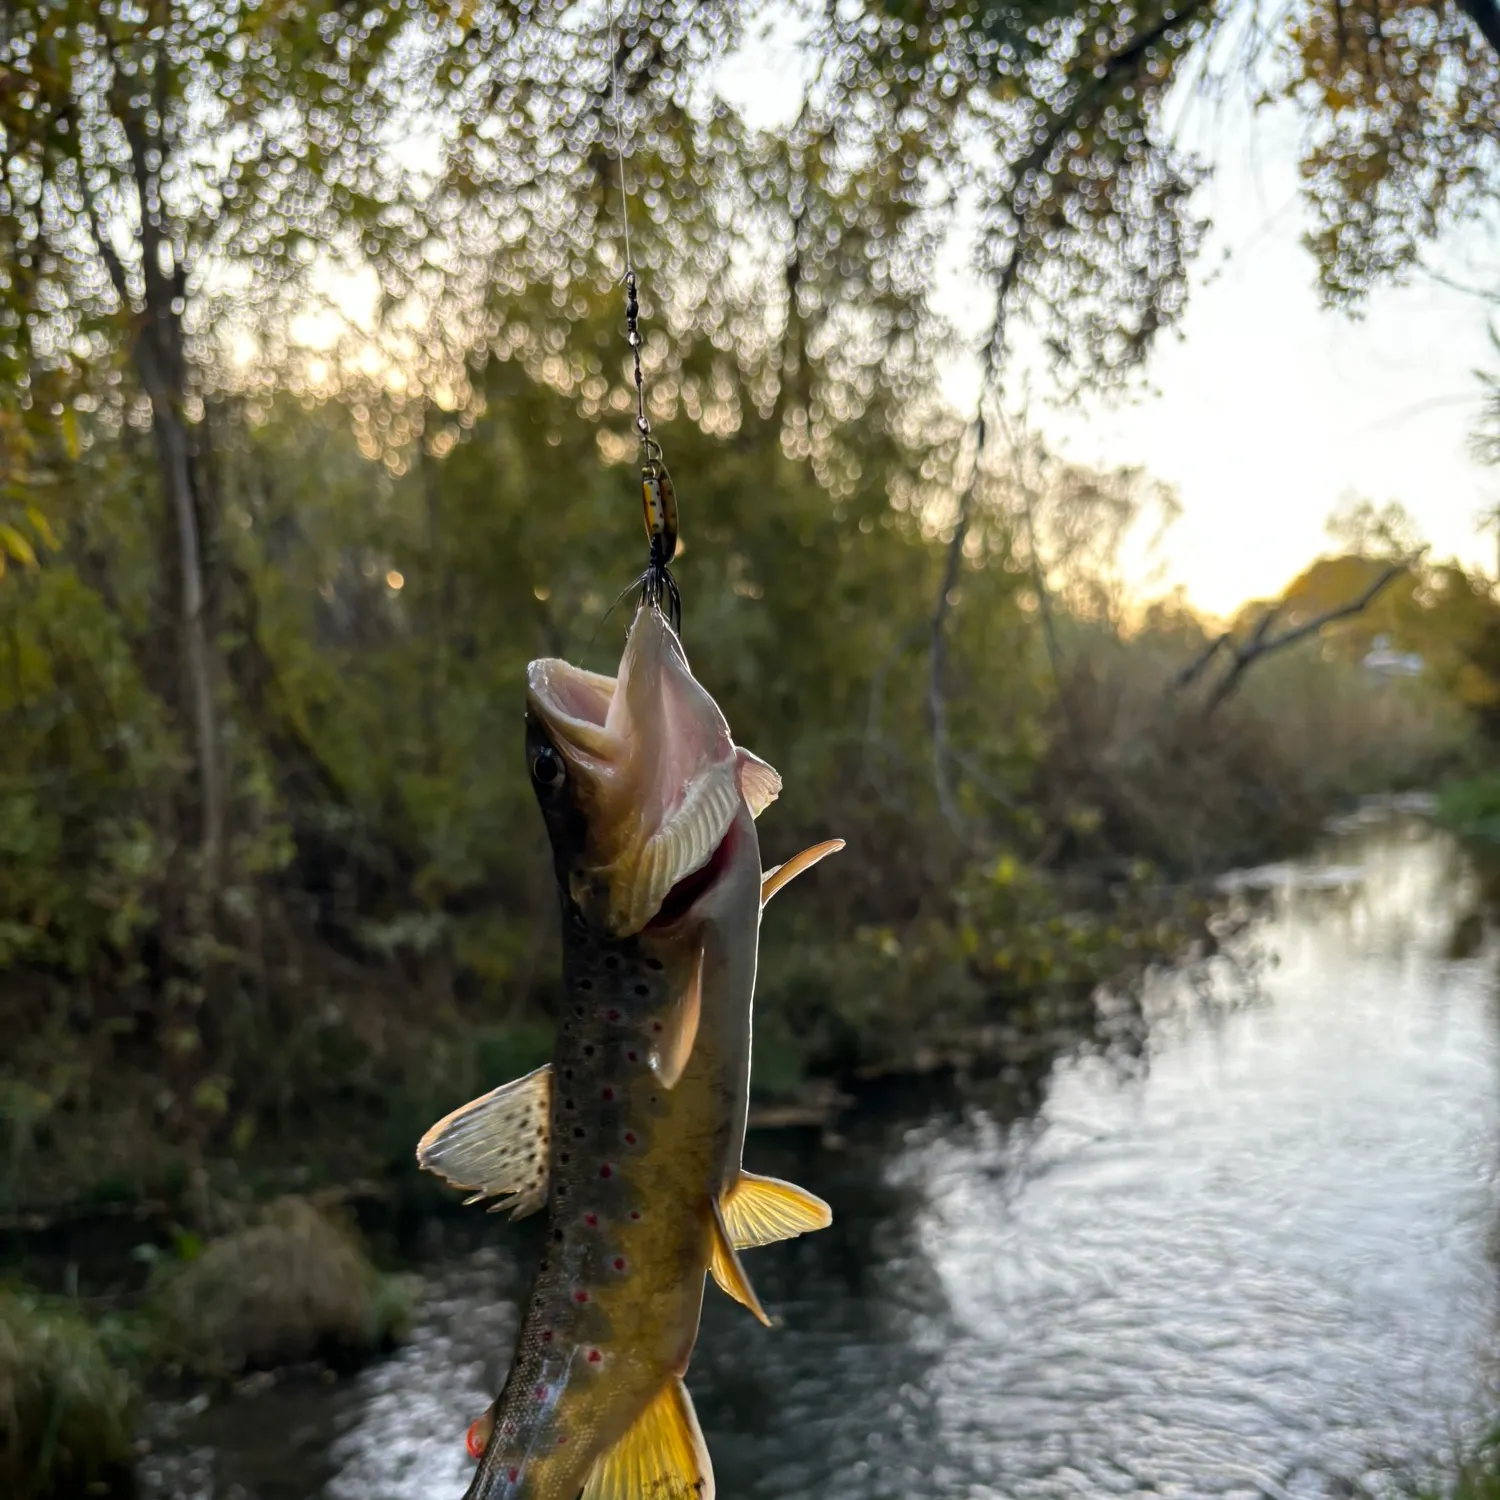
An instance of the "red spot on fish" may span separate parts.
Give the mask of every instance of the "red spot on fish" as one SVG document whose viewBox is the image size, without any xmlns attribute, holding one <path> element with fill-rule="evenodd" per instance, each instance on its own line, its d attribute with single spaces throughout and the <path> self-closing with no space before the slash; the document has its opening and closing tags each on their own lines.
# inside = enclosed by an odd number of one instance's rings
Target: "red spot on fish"
<svg viewBox="0 0 1500 1500">
<path fill-rule="evenodd" d="M 602 1090 L 602 1099 L 607 1102 L 613 1101 L 614 1097 L 614 1091 L 612 1086 L 605 1086 Z"/>
<path fill-rule="evenodd" d="M 638 1061 L 638 1052 L 634 1050 L 629 1050 L 626 1055 L 628 1061 L 634 1063 Z"/>
<path fill-rule="evenodd" d="M 658 1022 L 653 1022 L 652 1027 L 653 1032 L 658 1034 L 662 1032 L 663 1026 L 661 1022 L 657 1021 Z"/>
<path fill-rule="evenodd" d="M 634 1145 L 637 1139 L 635 1133 L 627 1131 L 624 1135 L 625 1142 L 630 1145 Z"/>
<path fill-rule="evenodd" d="M 596 1213 L 589 1213 L 585 1215 L 585 1222 L 588 1227 L 597 1227 L 598 1219 Z"/>
<path fill-rule="evenodd" d="M 559 1434 L 557 1441 L 557 1445 L 560 1447 L 566 1444 L 567 1440 L 567 1436 L 564 1434 Z"/>
<path fill-rule="evenodd" d="M 587 1357 L 589 1363 L 597 1364 L 602 1362 L 602 1352 L 596 1348 L 589 1351 Z"/>
<path fill-rule="evenodd" d="M 615 1009 L 612 1009 L 607 1012 L 607 1019 L 612 1022 L 616 1022 L 620 1019 L 620 1015 L 619 1011 Z"/>
<path fill-rule="evenodd" d="M 507 1474 L 509 1482 L 516 1483 L 519 1477 L 519 1469 L 513 1466 L 508 1469 Z"/>
<path fill-rule="evenodd" d="M 616 1257 L 613 1262 L 613 1268 L 618 1272 L 622 1272 L 626 1270 L 627 1263 L 624 1257 Z"/>
<path fill-rule="evenodd" d="M 605 1163 L 600 1167 L 600 1177 L 606 1179 L 610 1178 L 613 1174 L 613 1170 L 611 1164 Z"/>
<path fill-rule="evenodd" d="M 588 1291 L 582 1288 L 575 1290 L 573 1296 L 575 1303 L 582 1305 L 587 1304 L 590 1299 L 590 1295 Z"/>
<path fill-rule="evenodd" d="M 553 1338 L 553 1330 L 549 1329 L 544 1329 L 541 1334 L 542 1341 L 547 1342 L 551 1342 Z"/>
<path fill-rule="evenodd" d="M 541 1384 L 536 1387 L 534 1394 L 536 1399 L 539 1401 L 545 1400 L 547 1393 L 547 1385 Z"/>
<path fill-rule="evenodd" d="M 641 1215 L 638 1210 L 631 1210 L 629 1216 L 632 1221 L 640 1221 Z"/>
<path fill-rule="evenodd" d="M 486 1421 L 484 1416 L 472 1422 L 466 1433 L 466 1448 L 470 1458 L 476 1461 L 481 1458 L 487 1446 L 488 1432 L 484 1430 Z"/>
</svg>

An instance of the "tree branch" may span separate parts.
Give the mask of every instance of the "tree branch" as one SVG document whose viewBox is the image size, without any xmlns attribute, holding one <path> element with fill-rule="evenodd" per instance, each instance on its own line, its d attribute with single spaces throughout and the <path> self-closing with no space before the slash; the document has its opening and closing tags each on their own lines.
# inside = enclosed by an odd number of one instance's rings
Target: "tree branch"
<svg viewBox="0 0 1500 1500">
<path fill-rule="evenodd" d="M 1395 578 L 1409 570 L 1409 560 L 1403 559 L 1388 565 L 1376 576 L 1362 593 L 1344 604 L 1324 612 L 1275 636 L 1270 635 L 1270 628 L 1283 606 L 1279 604 L 1269 608 L 1257 623 L 1248 640 L 1242 645 L 1228 641 L 1233 664 L 1214 690 L 1202 710 L 1206 719 L 1235 691 L 1247 670 L 1261 658 L 1290 647 L 1318 633 L 1328 624 L 1362 613 Z"/>
</svg>

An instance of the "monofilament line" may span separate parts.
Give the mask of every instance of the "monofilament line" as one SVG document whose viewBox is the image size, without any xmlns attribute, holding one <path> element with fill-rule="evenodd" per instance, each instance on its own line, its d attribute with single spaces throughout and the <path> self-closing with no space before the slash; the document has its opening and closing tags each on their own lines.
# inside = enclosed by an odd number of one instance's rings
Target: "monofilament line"
<svg viewBox="0 0 1500 1500">
<path fill-rule="evenodd" d="M 625 271 L 628 276 L 633 269 L 631 252 L 628 193 L 626 179 L 622 111 L 615 16 L 615 0 L 609 0 L 608 9 L 609 54 L 613 107 L 614 140 L 619 176 Z"/>
</svg>

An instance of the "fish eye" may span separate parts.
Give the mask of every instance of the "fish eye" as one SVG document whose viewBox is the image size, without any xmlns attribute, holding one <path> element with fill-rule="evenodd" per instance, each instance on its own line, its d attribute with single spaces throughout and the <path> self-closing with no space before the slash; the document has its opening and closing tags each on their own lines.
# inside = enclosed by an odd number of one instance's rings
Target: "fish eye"
<svg viewBox="0 0 1500 1500">
<path fill-rule="evenodd" d="M 561 757 L 552 747 L 544 745 L 538 749 L 533 757 L 531 767 L 533 778 L 539 786 L 547 789 L 554 790 L 561 786 L 566 777 L 566 769 Z"/>
</svg>

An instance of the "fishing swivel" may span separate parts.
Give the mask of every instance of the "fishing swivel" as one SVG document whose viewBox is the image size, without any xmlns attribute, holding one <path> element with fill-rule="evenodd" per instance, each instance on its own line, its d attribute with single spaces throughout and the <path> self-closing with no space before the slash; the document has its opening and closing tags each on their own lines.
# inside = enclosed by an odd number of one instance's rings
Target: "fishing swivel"
<svg viewBox="0 0 1500 1500">
<path fill-rule="evenodd" d="M 636 426 L 641 448 L 641 475 L 643 514 L 649 547 L 647 566 L 640 579 L 644 603 L 662 611 L 679 634 L 681 626 L 681 595 L 669 566 L 676 554 L 678 541 L 678 512 L 674 486 L 662 457 L 661 445 L 654 440 L 646 412 L 640 350 L 638 283 L 634 269 L 628 269 L 625 276 L 627 341 L 632 349 L 637 400 Z"/>
</svg>

